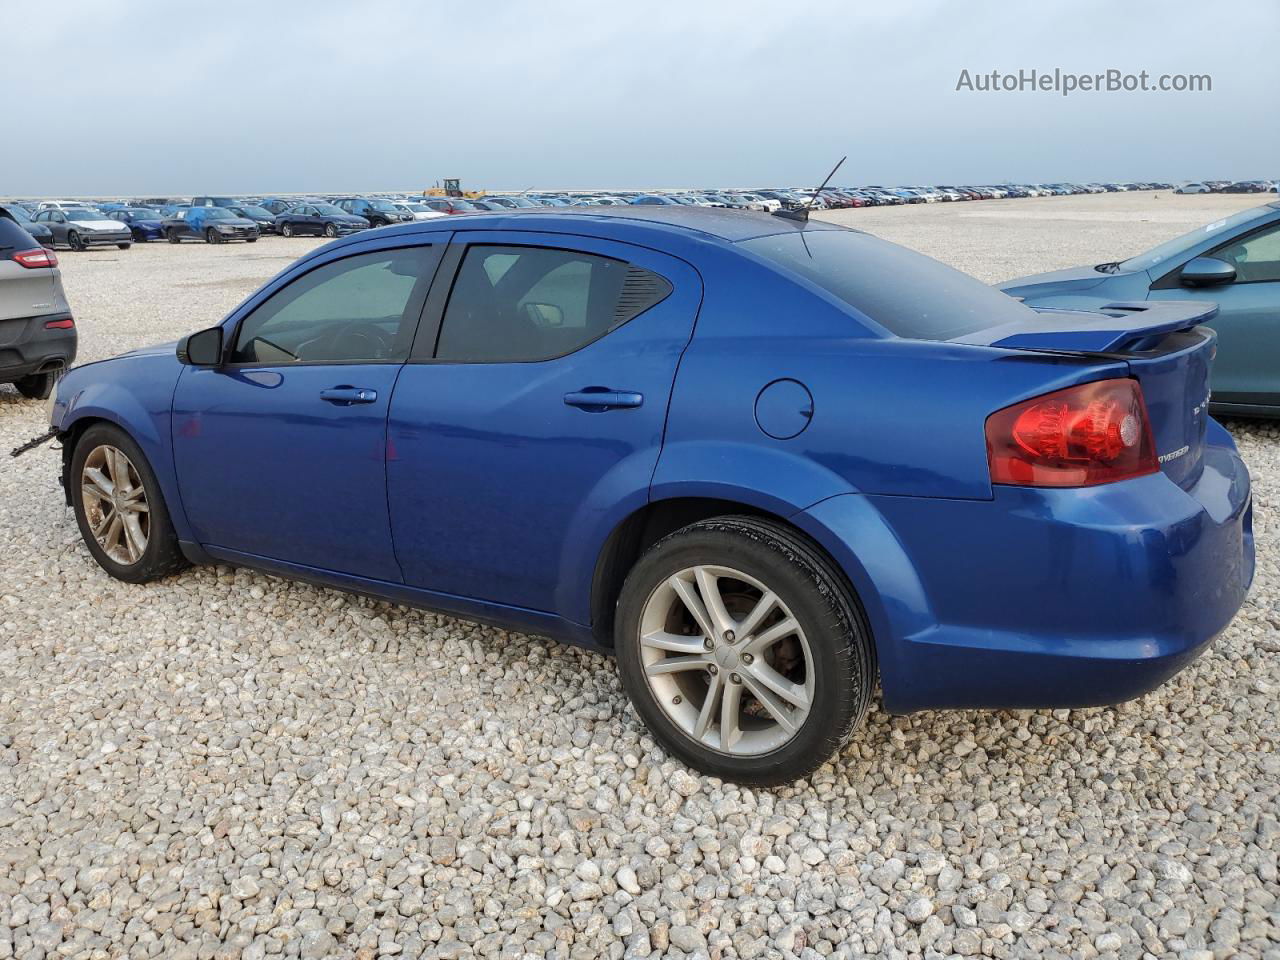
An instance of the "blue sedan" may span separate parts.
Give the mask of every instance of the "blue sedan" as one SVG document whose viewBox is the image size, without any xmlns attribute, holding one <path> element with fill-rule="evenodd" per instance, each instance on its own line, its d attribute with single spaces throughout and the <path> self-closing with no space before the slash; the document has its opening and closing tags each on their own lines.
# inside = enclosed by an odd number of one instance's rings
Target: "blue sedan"
<svg viewBox="0 0 1280 960">
<path fill-rule="evenodd" d="M 146 208 L 120 208 L 107 211 L 107 215 L 113 220 L 117 220 L 128 225 L 135 242 L 144 242 L 165 239 L 163 224 L 163 215 L 157 210 Z"/>
<path fill-rule="evenodd" d="M 1217 332 L 1217 353 L 1213 368 L 1211 413 L 1280 417 L 1280 200 L 1222 218 L 1129 259 L 1067 269 L 1008 281 L 1000 288 L 1030 304 L 1051 307 L 1097 309 L 1116 302 L 1157 300 L 1217 304 L 1218 314 L 1207 323 Z"/>
<path fill-rule="evenodd" d="M 89 552 L 112 577 L 142 583 L 208 561 L 243 565 L 613 652 L 636 711 L 667 751 L 710 774 L 754 785 L 804 777 L 842 747 L 867 711 L 879 677 L 886 709 L 1072 707 L 1123 701 L 1148 691 L 1191 662 L 1237 613 L 1254 574 L 1250 479 L 1228 433 L 1206 415 L 1212 308 L 1194 303 L 1148 304 L 1097 313 L 1038 312 L 942 264 L 855 230 L 769 214 L 668 205 L 491 213 L 384 228 L 335 241 L 305 255 L 211 327 L 179 341 L 74 369 L 58 384 L 50 419 L 64 450 L 63 484 Z"/>
<path fill-rule="evenodd" d="M 275 231 L 286 238 L 309 235 L 333 238 L 368 229 L 371 223 L 365 218 L 351 214 L 333 204 L 321 202 L 299 204 L 275 217 L 274 224 Z"/>
</svg>

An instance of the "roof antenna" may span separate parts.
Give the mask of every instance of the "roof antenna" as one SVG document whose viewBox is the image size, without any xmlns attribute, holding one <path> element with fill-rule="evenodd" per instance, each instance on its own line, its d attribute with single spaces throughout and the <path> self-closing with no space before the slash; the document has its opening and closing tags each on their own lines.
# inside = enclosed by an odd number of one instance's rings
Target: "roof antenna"
<svg viewBox="0 0 1280 960">
<path fill-rule="evenodd" d="M 847 155 L 840 159 L 822 183 L 813 193 L 803 206 L 793 209 L 781 209 L 774 211 L 772 215 L 801 222 L 807 222 L 810 209 L 817 198 L 847 158 Z"/>
</svg>

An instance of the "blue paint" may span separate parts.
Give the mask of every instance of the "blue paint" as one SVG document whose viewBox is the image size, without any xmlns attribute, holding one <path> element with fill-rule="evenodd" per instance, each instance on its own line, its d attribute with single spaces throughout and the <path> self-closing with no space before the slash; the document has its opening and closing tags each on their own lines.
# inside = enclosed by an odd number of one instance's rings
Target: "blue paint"
<svg viewBox="0 0 1280 960">
<path fill-rule="evenodd" d="M 1122 345 L 1154 322 L 1186 339 L 1177 349 L 1095 357 L 1010 347 L 1008 338 L 1034 333 L 1037 347 L 1071 349 L 1076 313 L 1035 314 L 953 343 L 900 339 L 835 296 L 742 249 L 737 241 L 772 233 L 838 229 L 762 215 L 641 206 L 469 216 L 366 231 L 313 250 L 251 296 L 222 321 L 228 339 L 252 309 L 313 268 L 357 253 L 430 243 L 446 247 L 421 317 L 411 362 L 183 368 L 170 345 L 76 368 L 61 383 L 53 419 L 64 431 L 92 417 L 115 421 L 137 438 L 159 479 L 180 537 L 214 557 L 593 646 L 593 579 L 606 542 L 635 511 L 672 498 L 714 498 L 788 520 L 827 550 L 855 588 L 875 636 L 888 708 L 1074 706 L 1136 697 L 1190 661 L 1235 615 L 1253 575 L 1249 476 L 1228 435 L 1202 411 L 1214 338 L 1185 329 L 1198 313 L 1107 319 L 1101 334 Z M 433 360 L 434 330 L 463 247 L 472 242 L 549 245 L 625 260 L 667 278 L 674 292 L 651 309 L 568 356 L 532 363 L 458 364 Z M 1144 390 L 1159 454 L 1180 452 L 1152 475 L 1088 489 L 1045 490 L 992 485 L 986 461 L 984 422 L 996 410 L 1063 387 L 1111 377 L 1136 377 Z M 564 401 L 587 390 L 641 401 L 594 406 Z M 366 403 L 334 403 L 322 393 L 367 390 Z"/>
</svg>

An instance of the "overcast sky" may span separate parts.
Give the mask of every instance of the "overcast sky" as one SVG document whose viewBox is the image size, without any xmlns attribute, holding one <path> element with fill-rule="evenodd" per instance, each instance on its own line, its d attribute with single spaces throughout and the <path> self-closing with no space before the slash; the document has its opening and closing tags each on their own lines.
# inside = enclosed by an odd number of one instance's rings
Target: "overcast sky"
<svg viewBox="0 0 1280 960">
<path fill-rule="evenodd" d="M 475 189 L 811 184 L 847 153 L 839 184 L 917 184 L 1076 180 L 1280 177 L 1280 2 L 1239 0 L 1227 5 L 1101 0 L 1053 4 L 1014 2 L 881 2 L 714 0 L 624 3 L 569 0 L 442 2 L 411 0 L 220 0 L 216 3 L 176 3 L 171 0 L 65 0 L 39 6 L 0 0 L 6 86 L 0 111 L 0 195 L 116 195 L 420 189 L 448 175 Z M 1210 93 L 957 93 L 959 75 L 1020 70 L 1211 74 Z"/>
</svg>

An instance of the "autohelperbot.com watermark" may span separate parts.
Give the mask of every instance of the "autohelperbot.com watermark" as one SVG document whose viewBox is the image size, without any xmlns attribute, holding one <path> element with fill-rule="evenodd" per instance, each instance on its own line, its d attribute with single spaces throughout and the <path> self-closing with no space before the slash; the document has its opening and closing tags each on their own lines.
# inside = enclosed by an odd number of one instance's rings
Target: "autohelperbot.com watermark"
<svg viewBox="0 0 1280 960">
<path fill-rule="evenodd" d="M 1064 97 L 1077 92 L 1107 93 L 1124 92 L 1160 92 L 1195 93 L 1212 92 L 1212 76 L 1208 74 L 1170 73 L 1155 73 L 1145 70 L 1134 72 L 1114 68 L 1092 73 L 1077 73 L 1055 68 L 1051 70 L 1021 69 L 1014 71 L 972 71 L 962 68 L 955 87 L 956 92 L 1024 92 L 1057 93 Z"/>
</svg>

